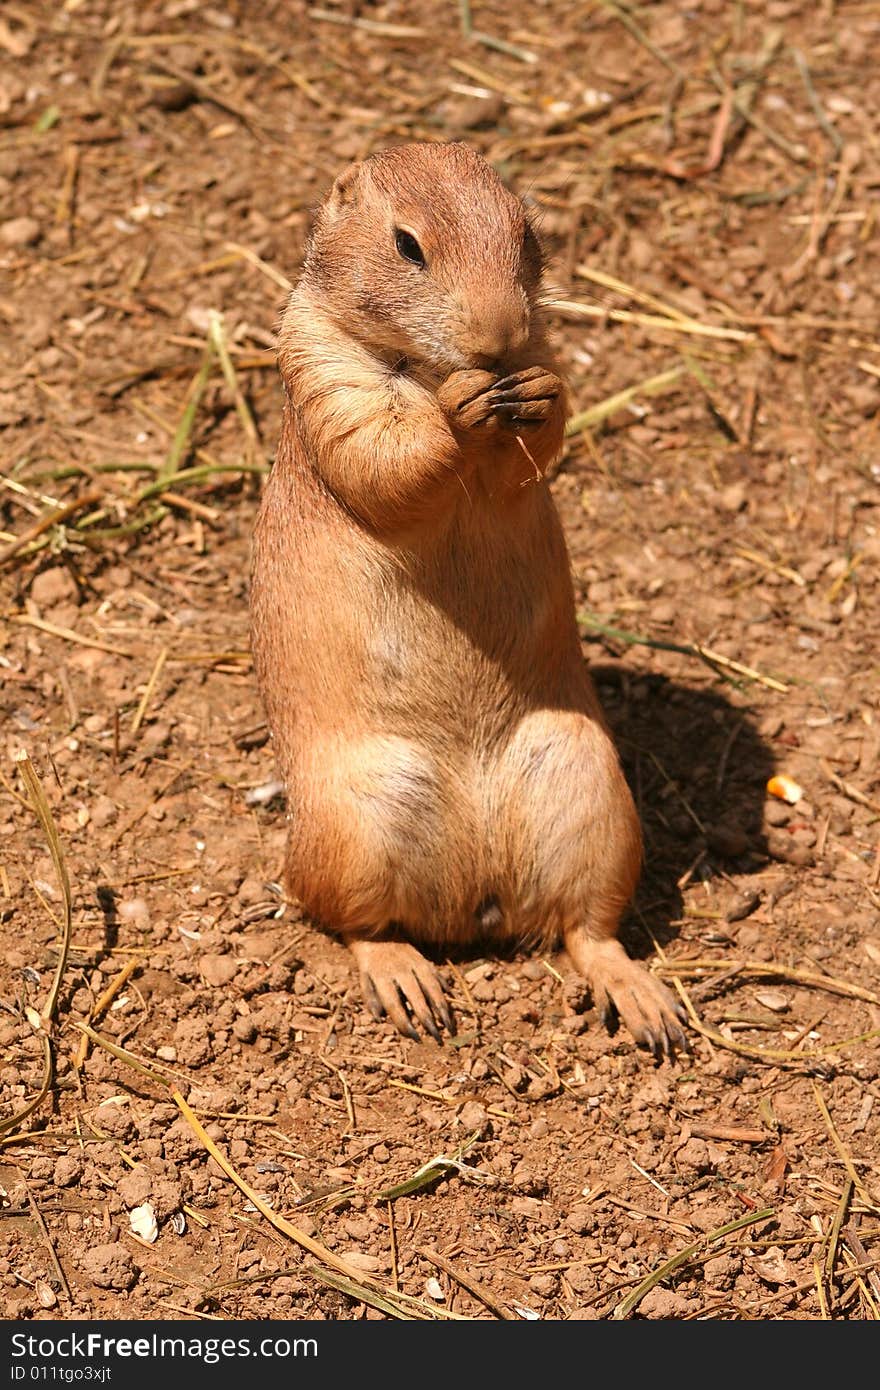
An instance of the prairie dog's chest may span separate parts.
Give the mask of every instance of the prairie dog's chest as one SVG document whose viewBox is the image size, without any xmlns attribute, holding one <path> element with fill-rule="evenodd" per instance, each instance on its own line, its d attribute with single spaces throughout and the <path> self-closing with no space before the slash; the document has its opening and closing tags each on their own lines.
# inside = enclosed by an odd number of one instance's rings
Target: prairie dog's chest
<svg viewBox="0 0 880 1390">
<path fill-rule="evenodd" d="M 385 574 L 374 595 L 372 618 L 366 628 L 368 660 L 390 688 L 421 676 L 441 687 L 480 678 L 481 672 L 520 669 L 523 662 L 544 651 L 553 634 L 565 620 L 570 607 L 570 585 L 566 552 L 552 504 L 549 509 L 517 517 L 518 526 L 496 516 L 474 517 L 448 529 L 429 550 L 402 560 L 390 585 Z"/>
</svg>

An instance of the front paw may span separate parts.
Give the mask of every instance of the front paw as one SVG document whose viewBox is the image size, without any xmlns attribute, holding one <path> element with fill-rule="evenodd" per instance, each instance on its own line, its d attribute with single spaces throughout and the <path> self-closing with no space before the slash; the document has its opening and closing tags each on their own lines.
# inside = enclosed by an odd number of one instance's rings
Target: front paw
<svg viewBox="0 0 880 1390">
<path fill-rule="evenodd" d="M 492 407 L 497 418 L 507 426 L 515 429 L 538 425 L 549 419 L 564 388 L 561 379 L 551 371 L 539 366 L 533 366 L 496 381 L 491 393 Z"/>
<path fill-rule="evenodd" d="M 494 426 L 496 422 L 492 392 L 498 381 L 497 376 L 482 370 L 460 370 L 452 373 L 437 391 L 438 402 L 452 424 L 460 430 L 469 430 L 483 426 Z"/>
</svg>

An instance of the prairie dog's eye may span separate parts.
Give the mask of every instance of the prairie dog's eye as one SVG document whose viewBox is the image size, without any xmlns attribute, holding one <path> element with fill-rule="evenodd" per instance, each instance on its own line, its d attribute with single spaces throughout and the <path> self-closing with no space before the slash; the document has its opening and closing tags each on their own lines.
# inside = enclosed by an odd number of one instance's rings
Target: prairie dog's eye
<svg viewBox="0 0 880 1390">
<path fill-rule="evenodd" d="M 402 229 L 397 229 L 395 235 L 395 243 L 396 249 L 400 256 L 411 263 L 421 267 L 425 266 L 425 258 L 419 243 L 412 234 Z"/>
</svg>

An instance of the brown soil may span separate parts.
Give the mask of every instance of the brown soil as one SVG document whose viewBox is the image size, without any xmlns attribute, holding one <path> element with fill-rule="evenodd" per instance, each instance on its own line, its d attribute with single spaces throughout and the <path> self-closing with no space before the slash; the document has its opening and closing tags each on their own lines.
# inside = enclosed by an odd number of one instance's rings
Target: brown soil
<svg viewBox="0 0 880 1390">
<path fill-rule="evenodd" d="M 0 1278 L 8 1318 L 387 1317 L 270 1222 L 228 1178 L 162 1085 L 82 1037 L 83 1022 L 165 1074 L 251 1189 L 374 1290 L 399 1288 L 442 1315 L 605 1319 L 664 1260 L 692 1252 L 634 1306 L 635 1318 L 877 1318 L 879 1260 L 880 708 L 878 704 L 880 132 L 880 7 L 865 0 L 656 3 L 632 11 L 554 0 L 475 3 L 475 27 L 537 56 L 537 63 L 462 37 L 454 4 L 345 2 L 327 13 L 292 4 L 17 0 L 2 7 L 0 86 L 0 352 L 3 782 L 0 791 L 0 1120 L 38 1095 L 44 1048 L 25 1011 L 44 1007 L 55 965 L 62 897 L 44 832 L 28 805 L 12 758 L 26 748 L 54 811 L 73 888 L 73 941 L 53 1025 L 56 1077 L 48 1097 L 1 1141 Z M 295 277 L 314 202 L 346 161 L 400 138 L 469 138 L 542 210 L 553 278 L 567 298 L 624 314 L 556 319 L 578 411 L 658 375 L 662 381 L 570 439 L 554 488 L 570 542 L 586 645 L 638 799 L 646 834 L 646 869 L 628 930 L 630 948 L 682 983 L 701 1022 L 691 1057 L 660 1065 L 604 1029 L 566 959 L 471 957 L 441 964 L 459 1020 L 454 1043 L 408 1043 L 366 1014 L 344 948 L 306 924 L 278 888 L 284 830 L 282 801 L 250 798 L 275 775 L 247 653 L 247 554 L 261 478 L 278 432 L 280 393 L 270 348 L 285 277 Z M 216 364 L 179 450 L 171 442 L 202 359 L 211 308 L 218 310 L 258 440 L 252 442 Z M 439 1155 L 459 1158 L 410 1195 L 380 1197 Z M 154 1244 L 133 1237 L 128 1213 L 149 1202 L 159 1224 Z M 776 770 L 804 788 L 796 806 L 764 794 Z M 701 644 L 752 671 L 707 662 L 660 644 Z M 578 276 L 580 266 L 614 276 L 649 299 Z M 183 473 L 140 498 L 171 456 Z M 607 628 L 655 640 L 634 646 Z"/>
</svg>

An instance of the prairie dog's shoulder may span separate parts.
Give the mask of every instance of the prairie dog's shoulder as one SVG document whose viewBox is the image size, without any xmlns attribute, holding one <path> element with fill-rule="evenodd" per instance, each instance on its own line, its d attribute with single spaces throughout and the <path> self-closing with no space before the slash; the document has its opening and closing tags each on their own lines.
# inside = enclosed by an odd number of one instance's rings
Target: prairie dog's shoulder
<svg viewBox="0 0 880 1390">
<path fill-rule="evenodd" d="M 318 304 L 302 281 L 291 296 L 279 326 L 277 355 L 279 368 L 294 407 L 306 407 L 315 402 L 330 403 L 335 394 L 346 395 L 351 410 L 357 410 L 359 397 L 363 409 L 364 393 L 375 396 L 377 402 L 398 400 L 415 404 L 422 402 L 428 393 L 414 376 L 395 371 L 386 360 L 349 332 L 347 328 Z"/>
</svg>

